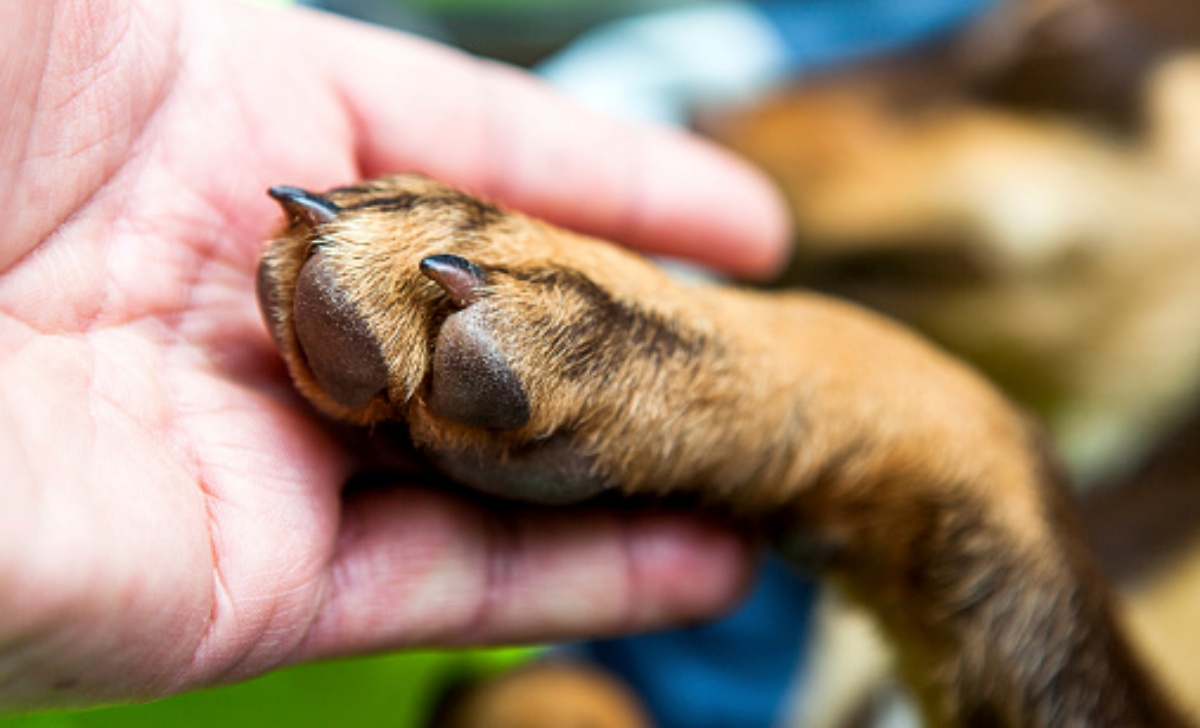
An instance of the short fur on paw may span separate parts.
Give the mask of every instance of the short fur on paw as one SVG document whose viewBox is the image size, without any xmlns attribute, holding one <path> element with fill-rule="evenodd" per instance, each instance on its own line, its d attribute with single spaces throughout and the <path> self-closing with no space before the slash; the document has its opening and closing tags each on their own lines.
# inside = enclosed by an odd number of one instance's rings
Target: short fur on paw
<svg viewBox="0 0 1200 728">
<path fill-rule="evenodd" d="M 950 360 L 879 318 L 832 301 L 801 294 L 764 294 L 717 286 L 691 287 L 675 283 L 644 259 L 603 241 L 576 235 L 472 197 L 422 176 L 401 175 L 317 194 L 283 186 L 271 192 L 288 213 L 289 223 L 269 245 L 259 268 L 259 297 L 267 323 L 301 392 L 329 416 L 362 425 L 392 419 L 407 421 L 416 444 L 453 477 L 483 491 L 541 502 L 573 502 L 614 486 L 628 492 L 695 491 L 743 513 L 763 513 L 790 504 L 796 487 L 841 476 L 842 463 L 850 464 L 855 481 L 883 480 L 896 470 L 945 469 L 941 461 L 989 467 L 969 433 L 999 426 L 1012 438 L 1025 437 L 1000 399 Z M 973 415 L 956 423 L 936 415 L 965 409 Z M 946 443 L 935 460 L 929 443 Z"/>
<path fill-rule="evenodd" d="M 405 420 L 415 442 L 452 477 L 484 492 L 544 503 L 568 503 L 614 487 L 626 492 L 691 491 L 725 508 L 739 524 L 772 538 L 793 563 L 816 562 L 873 611 L 902 654 L 905 671 L 933 722 L 940 725 L 1178 725 L 1125 643 L 1103 581 L 1097 577 L 1073 522 L 1053 463 L 1022 416 L 978 376 L 913 335 L 861 309 L 808 294 L 764 294 L 717 286 L 689 288 L 672 282 L 649 263 L 612 245 L 553 228 L 417 176 L 397 176 L 316 195 L 293 187 L 271 190 L 290 220 L 268 247 L 259 270 L 259 297 L 269 327 L 301 392 L 328 415 L 357 424 Z"/>
<path fill-rule="evenodd" d="M 259 300 L 269 327 L 301 392 L 328 415 L 361 425 L 394 418 L 408 421 L 416 442 L 452 476 L 484 491 L 541 502 L 567 502 L 585 498 L 621 482 L 624 466 L 635 454 L 599 447 L 633 420 L 646 391 L 670 394 L 669 377 L 692 366 L 688 358 L 704 345 L 704 332 L 686 330 L 668 295 L 649 307 L 643 292 L 670 289 L 670 281 L 640 258 L 512 213 L 420 176 L 407 174 L 317 194 L 285 186 L 270 191 L 288 214 L 289 223 L 270 244 L 258 271 Z M 654 358 L 654 367 L 636 366 L 645 356 Z M 636 392 L 631 404 L 621 394 Z"/>
</svg>

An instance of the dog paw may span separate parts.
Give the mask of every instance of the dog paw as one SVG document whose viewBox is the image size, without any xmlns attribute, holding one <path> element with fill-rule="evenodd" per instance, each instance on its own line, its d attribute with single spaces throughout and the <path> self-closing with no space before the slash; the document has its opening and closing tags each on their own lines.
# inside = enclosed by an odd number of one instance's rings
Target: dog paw
<svg viewBox="0 0 1200 728">
<path fill-rule="evenodd" d="M 627 405 L 648 399 L 664 373 L 656 365 L 681 356 L 700 338 L 676 325 L 680 317 L 643 306 L 644 291 L 661 290 L 670 283 L 641 258 L 514 214 L 419 176 L 400 176 L 319 194 L 283 186 L 270 191 L 289 216 L 287 227 L 269 244 L 258 273 L 259 300 L 268 326 L 301 392 L 327 414 L 359 425 L 394 419 L 407 421 L 415 441 L 451 476 L 483 491 L 541 502 L 567 502 L 583 499 L 618 484 L 624 452 L 612 452 L 612 431 L 629 420 Z"/>
</svg>

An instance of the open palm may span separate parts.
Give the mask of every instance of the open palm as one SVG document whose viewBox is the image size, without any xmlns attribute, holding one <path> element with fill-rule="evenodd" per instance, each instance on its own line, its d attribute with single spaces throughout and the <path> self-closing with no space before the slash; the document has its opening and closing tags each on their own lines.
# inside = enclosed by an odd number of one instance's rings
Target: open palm
<svg viewBox="0 0 1200 728">
<path fill-rule="evenodd" d="M 255 309 L 252 280 L 258 249 L 280 217 L 263 190 L 281 183 L 323 188 L 388 171 L 420 170 L 580 229 L 753 274 L 774 265 L 782 236 L 780 208 L 755 177 L 712 151 L 666 132 L 627 129 L 564 104 L 521 75 L 420 41 L 310 13 L 265 10 L 233 4 L 63 1 L 21 4 L 0 36 L 0 94 L 10 111 L 0 152 L 4 223 L 0 236 L 0 703 L 27 705 L 146 697 L 249 676 L 297 660 L 392 647 L 492 642 L 633 629 L 709 614 L 730 602 L 747 572 L 746 550 L 721 530 L 665 514 L 625 518 L 596 509 L 564 515 L 514 511 L 496 515 L 463 499 L 411 485 L 349 495 L 342 488 L 357 462 L 292 393 Z"/>
</svg>

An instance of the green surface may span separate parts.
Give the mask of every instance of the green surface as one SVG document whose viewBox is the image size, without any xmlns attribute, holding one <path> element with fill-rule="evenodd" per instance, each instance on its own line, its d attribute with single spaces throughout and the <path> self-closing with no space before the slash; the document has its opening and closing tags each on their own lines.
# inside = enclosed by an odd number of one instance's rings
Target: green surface
<svg viewBox="0 0 1200 728">
<path fill-rule="evenodd" d="M 190 693 L 148 704 L 69 712 L 47 713 L 0 720 L 2 728 L 132 728 L 167 726 L 174 728 L 282 725 L 293 728 L 311 726 L 340 726 L 404 728 L 422 726 L 431 702 L 448 682 L 466 675 L 479 675 L 503 669 L 529 657 L 531 650 L 508 650 L 487 652 L 413 653 L 301 666 L 280 671 L 241 685 Z"/>
</svg>

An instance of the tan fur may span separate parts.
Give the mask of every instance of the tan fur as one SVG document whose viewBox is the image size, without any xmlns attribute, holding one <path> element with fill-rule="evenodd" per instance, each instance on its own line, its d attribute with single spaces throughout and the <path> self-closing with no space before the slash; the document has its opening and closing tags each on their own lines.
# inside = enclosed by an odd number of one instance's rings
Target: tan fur
<svg viewBox="0 0 1200 728">
<path fill-rule="evenodd" d="M 632 692 L 609 675 L 585 664 L 559 659 L 551 659 L 524 666 L 493 679 L 481 682 L 449 697 L 452 702 L 431 728 L 650 728 L 651 724 Z"/>
<path fill-rule="evenodd" d="M 885 320 L 833 300 L 802 294 L 773 295 L 713 287 L 698 291 L 673 282 L 645 260 L 606 244 L 555 229 L 511 212 L 487 232 L 486 243 L 457 237 L 453 223 L 433 218 L 453 211 L 419 209 L 414 215 L 347 213 L 331 230 L 320 230 L 324 253 L 342 274 L 341 283 L 363 308 L 393 373 L 387 401 L 377 400 L 359 412 L 349 412 L 325 396 L 304 366 L 298 348 L 286 352 L 302 391 L 330 415 L 363 424 L 400 415 L 410 422 L 419 443 L 434 450 L 494 441 L 526 442 L 568 427 L 630 492 L 713 488 L 748 513 L 770 513 L 827 472 L 832 461 L 854 451 L 853 479 L 874 480 L 895 473 L 935 483 L 978 480 L 986 472 L 999 483 L 1026 483 L 1035 464 L 1023 453 L 1025 427 L 997 394 L 963 368 Z M 555 267 L 582 271 L 619 300 L 671 322 L 683 337 L 710 342 L 704 357 L 672 356 L 651 370 L 637 357 L 615 356 L 601 378 L 564 385 L 554 343 L 537 340 L 542 331 L 564 327 L 589 314 L 586 303 L 567 293 L 500 276 L 482 305 L 493 309 L 514 358 L 510 363 L 536 403 L 531 423 L 513 432 L 480 431 L 443 420 L 423 407 L 421 386 L 430 370 L 429 328 L 442 291 L 418 273 L 419 260 L 436 253 L 465 253 L 480 266 L 514 270 Z M 276 276 L 285 281 L 307 256 L 312 239 L 301 235 L 279 239 L 266 257 Z M 374 183 L 387 193 L 441 194 L 442 188 L 422 177 L 400 177 Z M 759 449 L 769 433 L 804 433 L 760 460 L 732 456 Z M 1025 522 L 1032 505 L 1012 503 L 1017 523 Z M 276 311 L 288 332 L 287 297 Z M 335 193 L 332 201 L 353 205 Z"/>
<path fill-rule="evenodd" d="M 1197 596 L 1200 592 L 1200 542 L 1196 542 L 1184 553 L 1172 559 L 1149 578 L 1132 589 L 1127 609 L 1127 617 L 1132 637 L 1144 650 L 1156 671 L 1175 697 L 1194 715 L 1200 714 L 1200 669 L 1196 658 L 1200 651 L 1200 630 L 1196 630 Z"/>
<path fill-rule="evenodd" d="M 767 168 L 781 182 L 796 210 L 800 239 L 798 268 L 806 283 L 853 297 L 913 324 L 984 368 L 1009 392 L 1047 417 L 1073 465 L 1093 475 L 1130 462 L 1180 419 L 1200 393 L 1200 314 L 1200 217 L 1194 213 L 1200 189 L 1200 136 L 1194 129 L 1200 110 L 1200 61 L 1181 56 L 1160 68 L 1149 81 L 1148 130 L 1135 140 L 1121 140 L 1077 123 L 969 104 L 950 98 L 897 111 L 896 90 L 882 81 L 831 82 L 788 93 L 724 124 L 720 139 Z M 844 273 L 846 263 L 861 267 L 874 259 L 875 278 Z"/>
<path fill-rule="evenodd" d="M 983 368 L 1009 392 L 1047 418 L 1073 467 L 1087 481 L 1123 482 L 1135 499 L 1155 498 L 1136 477 L 1122 477 L 1153 445 L 1178 428 L 1200 397 L 1200 248 L 1200 4 L 1168 0 L 1038 0 L 1006 3 L 931 63 L 918 60 L 917 83 L 876 66 L 793 89 L 741 116 L 710 127 L 724 141 L 770 170 L 786 189 L 800 218 L 800 278 L 809 285 L 849 296 L 910 323 Z M 1200 705 L 1193 620 L 1181 617 L 1200 595 L 1194 559 L 1181 557 L 1126 588 L 1135 635 L 1163 676 L 1190 706 Z M 1178 476 L 1194 482 L 1194 471 Z"/>
<path fill-rule="evenodd" d="M 722 287 L 677 285 L 636 255 L 479 202 L 422 177 L 399 176 L 326 195 L 343 210 L 327 225 L 293 224 L 269 245 L 260 275 L 271 326 L 299 388 L 329 415 L 362 424 L 394 417 L 408 421 L 416 444 L 437 457 L 477 452 L 500 469 L 522 450 L 559 434 L 592 459 L 596 471 L 628 493 L 691 493 L 776 540 L 784 554 L 800 562 L 814 559 L 874 612 L 899 650 L 909 678 L 935 725 L 989 720 L 1005 726 L 1060 725 L 1064 715 L 1100 725 L 1166 725 L 1175 719 L 1134 662 L 1114 620 L 1107 591 L 1092 568 L 1038 434 L 996 391 L 968 369 L 897 326 L 857 307 L 809 294 L 768 294 Z M 470 307 L 492 330 L 506 363 L 527 393 L 532 415 L 525 425 L 505 430 L 472 427 L 437 416 L 427 404 L 433 340 L 451 305 L 439 286 L 419 274 L 418 262 L 434 253 L 464 256 L 488 272 L 487 292 Z M 364 407 L 349 411 L 326 395 L 311 374 L 292 329 L 290 298 L 297 272 L 315 245 L 364 319 L 388 361 L 388 391 Z"/>
</svg>

